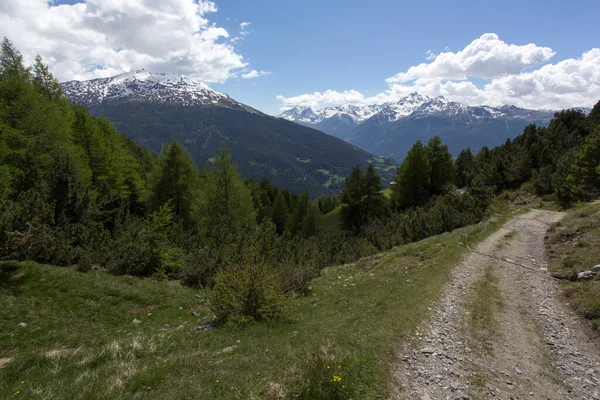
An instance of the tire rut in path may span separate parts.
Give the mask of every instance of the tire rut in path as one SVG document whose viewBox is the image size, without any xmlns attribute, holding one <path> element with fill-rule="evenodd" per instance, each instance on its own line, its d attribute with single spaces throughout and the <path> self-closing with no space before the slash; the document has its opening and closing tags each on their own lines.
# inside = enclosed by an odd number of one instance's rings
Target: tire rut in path
<svg viewBox="0 0 600 400">
<path fill-rule="evenodd" d="M 401 350 L 399 360 L 394 369 L 398 389 L 391 397 L 400 399 L 457 399 L 480 398 L 515 399 L 598 399 L 600 390 L 600 350 L 586 334 L 584 323 L 561 300 L 557 283 L 542 269 L 547 263 L 544 247 L 544 238 L 548 225 L 561 219 L 564 213 L 534 210 L 524 215 L 515 217 L 476 247 L 476 251 L 499 258 L 505 258 L 539 269 L 535 272 L 475 253 L 469 253 L 454 270 L 430 322 L 416 332 L 416 336 Z M 471 307 L 478 301 L 475 286 L 488 279 L 500 298 L 492 307 L 491 316 L 493 322 L 482 338 L 472 324 Z"/>
</svg>

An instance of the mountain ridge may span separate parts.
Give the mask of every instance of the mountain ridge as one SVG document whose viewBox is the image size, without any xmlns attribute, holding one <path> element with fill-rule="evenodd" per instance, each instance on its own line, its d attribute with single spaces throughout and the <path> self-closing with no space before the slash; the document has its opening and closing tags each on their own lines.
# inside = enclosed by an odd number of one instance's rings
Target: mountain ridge
<svg viewBox="0 0 600 400">
<path fill-rule="evenodd" d="M 315 111 L 307 107 L 301 108 L 303 115 L 313 115 L 318 116 L 313 121 L 297 118 L 297 123 L 314 127 L 342 139 L 376 155 L 390 157 L 401 162 L 408 150 L 416 140 L 427 141 L 436 134 L 447 142 L 452 153 L 456 156 L 461 149 L 470 147 L 476 150 L 483 146 L 493 147 L 522 133 L 523 128 L 532 123 L 543 126 L 548 124 L 555 112 L 547 110 L 530 110 L 510 105 L 495 107 L 485 105 L 481 106 L 471 106 L 465 103 L 449 100 L 441 96 L 433 98 L 414 92 L 396 102 L 380 105 L 378 111 L 367 118 L 352 126 L 345 125 L 341 130 L 337 121 L 343 118 L 343 108 L 339 106 L 328 108 L 338 110 L 337 120 L 330 118 L 321 110 Z M 292 121 L 297 117 L 299 108 L 293 108 L 282 113 L 278 116 Z M 366 106 L 371 110 L 374 106 Z"/>
<path fill-rule="evenodd" d="M 297 192 L 307 188 L 313 196 L 337 193 L 343 188 L 345 178 L 357 164 L 364 169 L 369 163 L 373 163 L 384 181 L 392 181 L 397 164 L 391 160 L 373 155 L 353 145 L 314 129 L 265 114 L 212 89 L 203 83 L 181 76 L 170 74 L 155 74 L 142 70 L 105 78 L 86 81 L 71 81 L 60 84 L 69 101 L 85 106 L 94 116 L 105 115 L 118 130 L 152 152 L 159 153 L 163 145 L 176 139 L 185 147 L 200 168 L 212 166 L 210 162 L 222 142 L 228 146 L 240 171 L 245 177 L 256 180 L 267 177 L 277 186 Z"/>
</svg>

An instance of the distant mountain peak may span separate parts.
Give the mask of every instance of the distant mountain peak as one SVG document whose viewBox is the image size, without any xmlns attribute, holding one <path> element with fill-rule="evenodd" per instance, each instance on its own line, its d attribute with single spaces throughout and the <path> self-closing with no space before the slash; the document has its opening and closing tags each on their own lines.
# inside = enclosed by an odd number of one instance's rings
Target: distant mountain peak
<svg viewBox="0 0 600 400">
<path fill-rule="evenodd" d="M 108 78 L 101 78 L 85 81 L 71 81 L 62 83 L 61 86 L 66 96 L 73 101 L 85 105 L 91 105 L 113 100 L 128 101 L 146 101 L 164 103 L 177 104 L 186 106 L 195 105 L 215 104 L 225 102 L 234 102 L 227 95 L 217 92 L 204 83 L 185 76 L 172 73 L 153 73 L 142 69 L 124 73 Z"/>
</svg>

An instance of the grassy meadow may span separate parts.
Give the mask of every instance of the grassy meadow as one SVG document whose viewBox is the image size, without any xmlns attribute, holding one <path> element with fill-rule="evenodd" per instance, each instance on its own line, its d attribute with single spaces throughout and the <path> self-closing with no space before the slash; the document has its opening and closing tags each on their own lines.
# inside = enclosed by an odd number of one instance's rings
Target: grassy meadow
<svg viewBox="0 0 600 400">
<path fill-rule="evenodd" d="M 496 230 L 515 210 L 505 208 L 502 214 L 482 223 L 399 247 L 352 264 L 327 268 L 313 281 L 310 295 L 289 299 L 283 318 L 264 323 L 255 323 L 241 327 L 220 326 L 198 333 L 193 328 L 210 324 L 212 318 L 206 301 L 207 293 L 182 286 L 178 282 L 111 275 L 101 271 L 80 272 L 75 269 L 31 263 L 2 263 L 0 281 L 0 397 L 54 399 L 146 398 L 150 399 L 181 398 L 273 399 L 384 398 L 390 389 L 390 364 L 394 362 L 398 345 L 426 319 L 452 269 L 459 262 L 464 250 L 457 243 L 474 244 Z"/>
</svg>

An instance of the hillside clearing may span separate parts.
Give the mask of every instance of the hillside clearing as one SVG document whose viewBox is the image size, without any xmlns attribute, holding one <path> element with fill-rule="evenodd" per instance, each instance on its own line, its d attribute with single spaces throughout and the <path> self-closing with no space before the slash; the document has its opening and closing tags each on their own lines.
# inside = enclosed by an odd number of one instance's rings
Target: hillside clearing
<svg viewBox="0 0 600 400">
<path fill-rule="evenodd" d="M 306 398 L 308 393 L 327 393 L 338 389 L 343 397 L 372 398 L 385 396 L 390 388 L 389 365 L 394 361 L 397 343 L 411 336 L 416 326 L 428 315 L 452 269 L 462 257 L 464 249 L 457 246 L 459 242 L 474 244 L 498 228 L 511 212 L 507 211 L 505 216 L 397 248 L 352 264 L 325 269 L 320 277 L 313 281 L 311 295 L 290 300 L 284 317 L 268 323 L 253 324 L 240 329 L 221 327 L 198 333 L 193 328 L 209 324 L 210 318 L 204 293 L 180 286 L 177 282 L 114 276 L 98 271 L 82 273 L 72 269 L 20 262 L 12 271 L 9 264 L 3 264 L 0 297 L 6 306 L 0 310 L 1 396 L 5 398 L 15 395 L 46 399 L 61 398 L 167 398 Z M 341 381 L 329 382 L 334 375 L 332 368 Z"/>
</svg>

